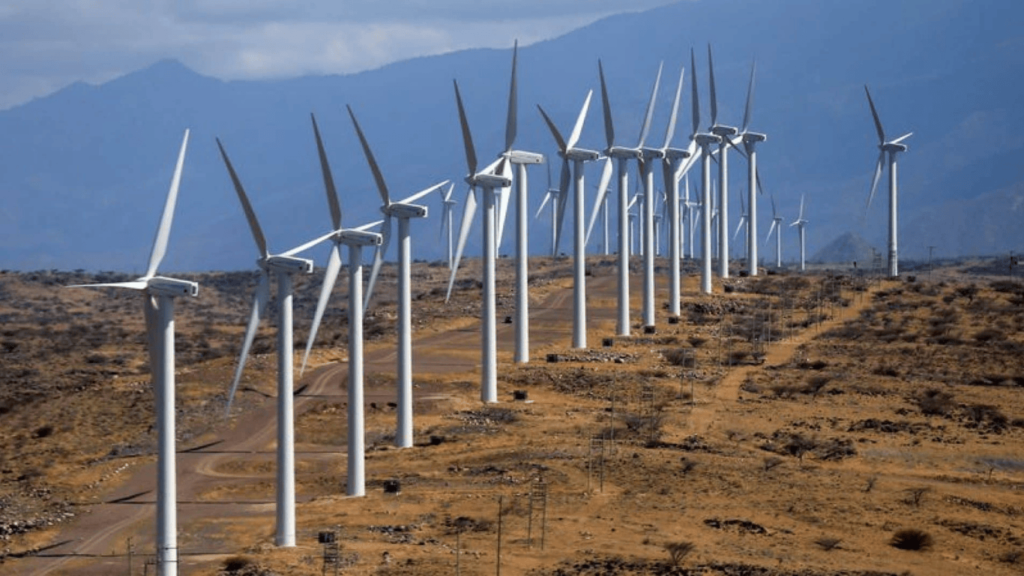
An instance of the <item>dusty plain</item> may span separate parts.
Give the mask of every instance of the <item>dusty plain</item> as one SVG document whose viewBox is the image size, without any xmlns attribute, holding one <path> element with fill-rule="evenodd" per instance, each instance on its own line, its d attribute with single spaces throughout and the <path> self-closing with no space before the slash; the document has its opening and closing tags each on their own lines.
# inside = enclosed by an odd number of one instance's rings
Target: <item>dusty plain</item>
<svg viewBox="0 0 1024 576">
<path fill-rule="evenodd" d="M 593 574 L 852 575 L 1023 574 L 1024 555 L 1024 284 L 985 262 L 952 263 L 886 280 L 864 270 L 812 270 L 716 280 L 713 296 L 698 295 L 695 266 L 685 264 L 682 314 L 669 319 L 666 270 L 659 267 L 657 328 L 650 334 L 639 325 L 640 276 L 631 277 L 632 336 L 615 338 L 615 270 L 613 258 L 590 257 L 588 273 L 588 350 L 571 350 L 571 262 L 567 259 L 531 258 L 531 363 L 512 364 L 512 260 L 499 260 L 499 404 L 481 405 L 479 396 L 479 261 L 467 261 L 449 303 L 445 305 L 446 265 L 419 262 L 413 268 L 415 448 L 394 449 L 394 266 L 385 267 L 366 324 L 367 497 L 346 499 L 346 283 L 339 282 L 306 373 L 296 379 L 297 547 L 274 547 L 276 331 L 273 318 L 263 324 L 230 416 L 224 410 L 255 278 L 249 273 L 196 274 L 201 297 L 176 301 L 179 550 L 181 575 L 331 575 L 318 534 L 337 533 L 339 574 Z M 0 574 L 152 574 L 156 432 L 139 295 L 63 288 L 71 284 L 126 279 L 110 272 L 0 272 Z M 296 280 L 296 360 L 299 364 L 322 272 Z M 401 485 L 398 494 L 384 493 L 385 481 Z"/>
</svg>

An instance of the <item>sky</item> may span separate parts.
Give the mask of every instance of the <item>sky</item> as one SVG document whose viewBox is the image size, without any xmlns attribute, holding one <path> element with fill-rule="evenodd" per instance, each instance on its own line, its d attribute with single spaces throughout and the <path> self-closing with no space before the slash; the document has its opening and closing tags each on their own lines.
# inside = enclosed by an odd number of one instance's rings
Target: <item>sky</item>
<svg viewBox="0 0 1024 576">
<path fill-rule="evenodd" d="M 171 57 L 200 73 L 227 80 L 288 78 L 306 75 L 351 73 L 376 68 L 395 61 L 477 47 L 507 47 L 516 39 L 524 45 L 551 38 L 612 14 L 639 11 L 670 3 L 671 0 L 518 0 L 341 0 L 5 0 L 0 6 L 0 111 L 54 92 L 79 80 L 96 85 Z"/>
</svg>

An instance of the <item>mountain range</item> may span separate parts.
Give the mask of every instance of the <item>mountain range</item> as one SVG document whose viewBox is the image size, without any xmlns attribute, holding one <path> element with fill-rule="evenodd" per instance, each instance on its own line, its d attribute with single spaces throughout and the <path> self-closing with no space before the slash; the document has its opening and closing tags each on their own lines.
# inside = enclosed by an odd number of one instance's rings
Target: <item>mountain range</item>
<svg viewBox="0 0 1024 576">
<path fill-rule="evenodd" d="M 696 0 L 601 20 L 563 36 L 519 48 L 519 148 L 548 154 L 557 183 L 556 148 L 533 104 L 539 104 L 567 132 L 589 90 L 598 91 L 597 59 L 603 60 L 618 134 L 628 140 L 636 134 L 659 61 L 666 63 L 650 138 L 661 141 L 679 68 L 686 65 L 686 86 L 674 143 L 683 146 L 690 132 L 689 50 L 695 48 L 704 125 L 708 120 L 707 44 L 714 46 L 720 122 L 740 124 L 751 61 L 758 61 L 752 129 L 769 135 L 758 151 L 765 194 L 773 194 L 784 219 L 784 258 L 791 261 L 797 256 L 796 234 L 788 225 L 795 217 L 801 193 L 806 196 L 807 250 L 811 255 L 843 233 L 856 232 L 876 246 L 885 247 L 887 196 L 884 179 L 869 209 L 866 204 L 878 143 L 862 86 L 869 85 L 888 134 L 915 132 L 900 160 L 900 248 L 904 258 L 925 258 L 932 245 L 938 258 L 1024 249 L 1024 166 L 1019 162 L 1024 96 L 1024 4 L 1009 1 L 931 0 L 824 2 L 817 0 Z M 97 86 L 78 83 L 0 114 L 0 268 L 31 270 L 45 268 L 142 271 L 184 129 L 193 130 L 166 270 L 249 269 L 257 254 L 213 137 L 221 138 L 259 214 L 272 251 L 283 251 L 331 228 L 308 114 L 316 112 L 342 199 L 345 225 L 377 220 L 379 199 L 344 106 L 353 106 L 394 196 L 400 198 L 447 178 L 457 183 L 458 212 L 464 203 L 466 169 L 452 85 L 458 79 L 482 165 L 502 148 L 512 47 L 507 50 L 478 49 L 407 60 L 362 73 L 265 81 L 225 81 L 200 75 L 170 59 Z M 441 259 L 439 194 L 429 198 L 430 218 L 413 224 L 414 258 Z M 599 94 L 595 93 L 580 144 L 593 149 L 605 148 Z M 547 185 L 544 166 L 530 168 L 531 204 L 536 211 Z M 548 253 L 550 238 L 546 221 L 532 221 L 531 252 Z M 731 183 L 735 193 L 744 185 L 745 161 L 733 157 Z M 588 201 L 592 201 L 600 165 L 588 167 Z M 771 215 L 767 196 L 758 206 L 764 232 Z M 478 229 L 466 252 L 479 255 Z M 512 252 L 512 234 L 507 232 L 501 252 Z M 569 252 L 571 236 L 563 235 L 562 251 Z"/>
</svg>

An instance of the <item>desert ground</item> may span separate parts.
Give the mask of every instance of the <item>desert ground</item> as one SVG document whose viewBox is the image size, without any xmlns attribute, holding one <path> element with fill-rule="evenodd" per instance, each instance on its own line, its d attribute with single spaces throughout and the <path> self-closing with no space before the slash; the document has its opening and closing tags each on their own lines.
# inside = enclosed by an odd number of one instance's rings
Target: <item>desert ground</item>
<svg viewBox="0 0 1024 576">
<path fill-rule="evenodd" d="M 263 323 L 230 415 L 224 410 L 255 280 L 251 273 L 195 274 L 201 297 L 176 301 L 179 573 L 203 575 L 438 574 L 912 575 L 1024 574 L 1024 284 L 988 261 L 950 263 L 887 280 L 865 270 L 764 271 L 757 277 L 715 278 L 714 295 L 700 295 L 695 265 L 685 264 L 681 316 L 669 318 L 666 270 L 659 267 L 657 325 L 650 334 L 640 326 L 639 259 L 631 282 L 632 336 L 615 338 L 615 265 L 610 257 L 591 257 L 588 264 L 588 350 L 571 350 L 571 260 L 531 258 L 531 362 L 512 364 L 512 259 L 499 260 L 499 404 L 479 402 L 479 261 L 465 262 L 449 304 L 444 302 L 448 268 L 441 263 L 415 263 L 413 285 L 416 447 L 394 449 L 395 268 L 386 266 L 365 324 L 367 497 L 346 499 L 346 283 L 339 282 L 307 370 L 295 383 L 298 546 L 277 549 L 274 536 L 276 347 L 273 317 Z M 110 272 L 0 272 L 0 574 L 153 574 L 155 429 L 141 302 L 137 294 L 64 288 L 72 284 L 126 279 Z M 296 359 L 299 363 L 322 274 L 296 279 Z M 337 562 L 325 566 L 321 532 L 337 534 Z"/>
</svg>

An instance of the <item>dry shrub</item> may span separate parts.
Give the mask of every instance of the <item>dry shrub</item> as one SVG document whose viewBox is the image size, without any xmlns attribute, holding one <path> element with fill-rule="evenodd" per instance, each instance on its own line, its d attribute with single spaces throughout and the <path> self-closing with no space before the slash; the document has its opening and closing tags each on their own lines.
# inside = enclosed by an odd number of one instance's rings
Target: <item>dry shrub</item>
<svg viewBox="0 0 1024 576">
<path fill-rule="evenodd" d="M 821 537 L 814 541 L 815 544 L 819 546 L 822 550 L 826 551 L 830 551 L 839 548 L 839 544 L 843 541 L 839 538 L 827 537 Z"/>
<path fill-rule="evenodd" d="M 906 496 L 902 502 L 915 507 L 919 507 L 925 494 L 930 491 L 930 488 L 924 487 L 917 487 L 905 490 Z"/>
<path fill-rule="evenodd" d="M 695 546 L 693 543 L 684 541 L 666 543 L 664 546 L 670 557 L 673 566 L 680 566 L 686 556 L 693 552 Z"/>
<path fill-rule="evenodd" d="M 917 529 L 909 528 L 907 529 L 902 529 L 894 533 L 890 541 L 890 545 L 902 550 L 917 551 L 921 551 L 929 549 L 933 544 L 933 539 L 927 532 Z"/>
<path fill-rule="evenodd" d="M 948 416 L 955 406 L 952 394 L 938 389 L 933 388 L 925 391 L 923 395 L 916 400 L 919 408 L 924 415 L 935 415 Z"/>
<path fill-rule="evenodd" d="M 783 463 L 783 459 L 775 456 L 766 456 L 763 461 L 763 467 L 765 472 L 769 471 Z"/>
</svg>

